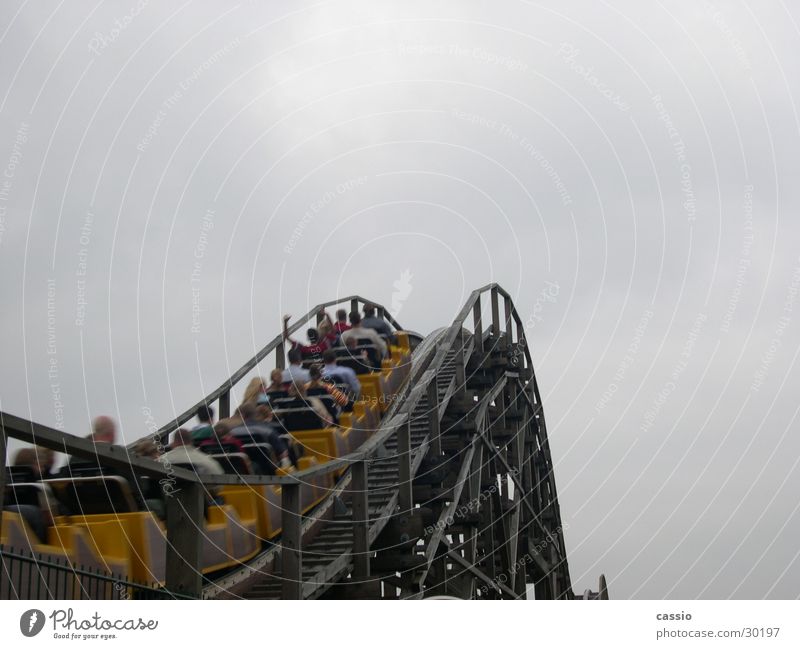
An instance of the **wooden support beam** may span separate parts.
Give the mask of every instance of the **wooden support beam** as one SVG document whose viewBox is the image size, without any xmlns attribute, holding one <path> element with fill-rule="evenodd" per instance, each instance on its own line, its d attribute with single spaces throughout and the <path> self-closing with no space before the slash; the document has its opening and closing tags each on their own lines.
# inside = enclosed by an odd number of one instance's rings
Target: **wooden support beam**
<svg viewBox="0 0 800 649">
<path fill-rule="evenodd" d="M 481 516 L 479 527 L 483 542 L 483 550 L 485 562 L 485 570 L 491 579 L 494 579 L 496 575 L 495 558 L 495 540 L 493 529 L 495 518 L 493 510 L 493 499 L 490 497 L 484 500 L 480 505 L 480 512 Z M 495 478 L 490 468 L 491 460 L 491 454 L 483 466 L 483 477 L 482 484 L 490 484 Z"/>
<path fill-rule="evenodd" d="M 513 317 L 513 304 L 510 297 L 506 296 L 504 299 L 505 331 L 508 345 L 511 345 L 515 341 L 513 327 L 514 322 Z"/>
<path fill-rule="evenodd" d="M 495 458 L 499 459 L 505 470 L 511 477 L 515 484 L 515 488 L 522 488 L 521 482 L 512 470 L 504 456 L 498 452 L 484 434 L 481 438 L 492 454 L 493 452 Z M 542 522 L 541 518 L 532 506 L 527 500 L 523 499 L 522 502 L 530 512 L 537 526 L 543 533 L 545 537 L 552 534 L 547 530 Z"/>
<path fill-rule="evenodd" d="M 474 510 L 478 507 L 481 500 L 480 495 L 481 472 L 483 453 L 483 445 L 477 445 L 472 461 L 472 466 L 468 478 L 467 490 L 470 510 Z M 477 522 L 481 518 L 475 517 L 476 523 L 469 524 L 469 529 L 465 536 L 465 558 L 470 565 L 476 565 L 478 558 L 477 549 L 479 533 Z M 475 576 L 474 573 L 469 581 L 467 590 L 472 598 L 474 596 L 475 588 Z"/>
<path fill-rule="evenodd" d="M 368 481 L 367 463 L 363 460 L 352 464 L 351 499 L 353 518 L 353 558 L 354 566 L 353 575 L 355 579 L 367 579 L 370 573 L 369 536 Z"/>
<path fill-rule="evenodd" d="M 230 391 L 226 391 L 220 395 L 219 400 L 219 419 L 224 419 L 230 417 Z"/>
<path fill-rule="evenodd" d="M 281 544 L 282 548 L 281 558 L 282 566 L 282 599 L 295 600 L 302 599 L 302 540 L 300 483 L 283 485 L 281 490 L 282 524 Z"/>
<path fill-rule="evenodd" d="M 275 351 L 275 368 L 283 370 L 286 366 L 286 361 L 285 346 L 283 342 L 277 344 Z"/>
<path fill-rule="evenodd" d="M 353 298 L 351 301 L 350 306 L 350 311 L 353 312 L 358 312 L 359 310 L 359 302 L 357 298 Z"/>
<path fill-rule="evenodd" d="M 411 464 L 411 445 L 410 422 L 407 418 L 400 426 L 397 433 L 397 448 L 399 468 L 399 495 L 398 502 L 401 514 L 411 514 L 414 507 Z"/>
<path fill-rule="evenodd" d="M 428 408 L 428 423 L 430 432 L 429 437 L 431 444 L 431 452 L 434 456 L 438 457 L 441 453 L 440 421 L 438 388 L 435 374 L 427 386 Z"/>
<path fill-rule="evenodd" d="M 456 394 L 463 394 L 466 390 L 466 364 L 465 351 L 466 342 L 463 330 L 459 330 L 458 336 L 456 344 L 458 350 L 455 357 L 456 383 Z"/>
<path fill-rule="evenodd" d="M 203 582 L 201 556 L 204 521 L 204 490 L 200 483 L 181 483 L 178 489 L 166 496 L 167 532 L 166 567 L 165 584 L 168 591 L 196 598 L 201 596 Z"/>
<path fill-rule="evenodd" d="M 505 594 L 510 598 L 517 599 L 516 593 L 503 584 L 497 579 L 490 577 L 470 563 L 455 551 L 449 550 L 447 556 L 477 577 L 482 581 Z"/>
<path fill-rule="evenodd" d="M 473 305 L 473 329 L 475 341 L 475 350 L 482 352 L 483 350 L 483 333 L 481 315 L 481 307 L 480 298 L 478 298 Z"/>
<path fill-rule="evenodd" d="M 494 344 L 496 345 L 501 334 L 499 310 L 499 301 L 497 288 L 492 288 L 490 292 L 492 320 L 492 332 L 495 338 Z"/>
</svg>

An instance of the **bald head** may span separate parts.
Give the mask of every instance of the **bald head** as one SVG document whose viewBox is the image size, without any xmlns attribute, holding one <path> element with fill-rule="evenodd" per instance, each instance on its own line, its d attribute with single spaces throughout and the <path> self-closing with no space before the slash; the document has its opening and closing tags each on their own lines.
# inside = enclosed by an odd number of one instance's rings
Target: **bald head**
<svg viewBox="0 0 800 649">
<path fill-rule="evenodd" d="M 113 419 L 107 416 L 98 416 L 93 420 L 92 433 L 92 439 L 96 442 L 103 442 L 111 444 L 115 443 L 116 437 L 116 425 Z"/>
</svg>

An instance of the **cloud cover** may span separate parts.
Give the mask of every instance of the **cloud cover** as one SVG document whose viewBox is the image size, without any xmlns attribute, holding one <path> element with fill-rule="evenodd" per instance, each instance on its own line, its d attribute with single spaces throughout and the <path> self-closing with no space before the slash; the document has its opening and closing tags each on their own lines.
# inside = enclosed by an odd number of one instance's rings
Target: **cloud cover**
<svg viewBox="0 0 800 649">
<path fill-rule="evenodd" d="M 397 280 L 411 275 L 399 320 L 422 334 L 449 323 L 473 288 L 497 280 L 514 295 L 530 341 L 545 404 L 575 587 L 588 588 L 605 571 L 613 597 L 796 597 L 800 441 L 797 432 L 800 257 L 797 219 L 799 38 L 797 11 L 785 5 L 552 2 L 405 4 L 334 2 L 221 6 L 207 1 L 164 6 L 132 0 L 126 3 L 4 4 L 0 14 L 0 270 L 2 277 L 0 404 L 3 410 L 78 433 L 87 431 L 92 414 L 108 413 L 120 420 L 126 440 L 145 434 L 148 410 L 159 424 L 209 391 L 277 333 L 282 312 L 300 313 L 333 296 L 358 293 L 390 304 Z"/>
</svg>

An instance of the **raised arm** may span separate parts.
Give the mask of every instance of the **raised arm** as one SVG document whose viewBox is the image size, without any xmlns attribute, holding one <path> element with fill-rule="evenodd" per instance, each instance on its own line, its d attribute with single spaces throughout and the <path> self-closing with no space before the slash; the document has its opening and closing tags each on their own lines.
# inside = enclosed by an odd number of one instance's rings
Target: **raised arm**
<svg viewBox="0 0 800 649">
<path fill-rule="evenodd" d="M 283 336 L 284 340 L 290 342 L 293 346 L 298 344 L 291 337 L 288 330 L 288 323 L 292 315 L 287 314 L 283 316 Z"/>
</svg>

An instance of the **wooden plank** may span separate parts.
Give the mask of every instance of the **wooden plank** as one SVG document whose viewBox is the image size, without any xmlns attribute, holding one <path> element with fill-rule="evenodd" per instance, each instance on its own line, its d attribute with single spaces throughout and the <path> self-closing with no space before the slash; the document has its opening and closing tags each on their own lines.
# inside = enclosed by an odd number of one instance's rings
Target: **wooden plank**
<svg viewBox="0 0 800 649">
<path fill-rule="evenodd" d="M 204 519 L 204 491 L 200 484 L 194 483 L 184 483 L 166 498 L 167 528 L 166 572 L 166 587 L 169 591 L 198 598 L 202 593 L 202 573 L 201 556 Z"/>
</svg>

